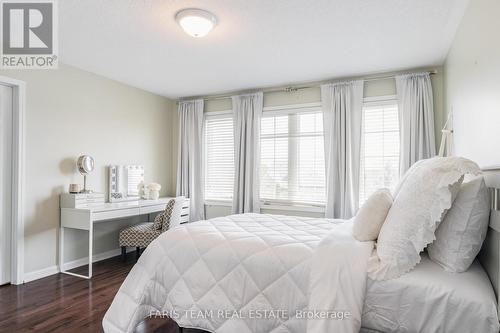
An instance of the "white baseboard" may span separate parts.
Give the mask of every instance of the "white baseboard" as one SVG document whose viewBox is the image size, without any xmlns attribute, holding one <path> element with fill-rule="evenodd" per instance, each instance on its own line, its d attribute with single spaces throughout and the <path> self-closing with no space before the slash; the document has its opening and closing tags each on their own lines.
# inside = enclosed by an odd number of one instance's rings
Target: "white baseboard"
<svg viewBox="0 0 500 333">
<path fill-rule="evenodd" d="M 29 282 L 59 273 L 60 269 L 58 265 L 54 265 L 40 270 L 29 272 L 24 274 L 24 283 Z M 121 248 L 116 249 L 93 255 L 92 261 L 93 263 L 107 259 L 117 256 L 121 254 Z M 64 265 L 65 270 L 70 270 L 88 264 L 88 257 L 82 258 L 67 262 Z"/>
<path fill-rule="evenodd" d="M 59 268 L 57 265 L 55 265 L 39 270 L 30 272 L 24 274 L 24 283 L 29 282 L 46 277 L 52 275 L 59 273 Z"/>
<path fill-rule="evenodd" d="M 116 249 L 112 250 L 97 254 L 93 255 L 92 262 L 96 262 L 111 258 L 117 256 L 121 254 L 121 249 Z M 82 258 L 67 262 L 63 265 L 65 270 L 70 270 L 78 267 L 83 266 L 88 264 L 88 257 L 83 257 L 85 258 Z"/>
</svg>

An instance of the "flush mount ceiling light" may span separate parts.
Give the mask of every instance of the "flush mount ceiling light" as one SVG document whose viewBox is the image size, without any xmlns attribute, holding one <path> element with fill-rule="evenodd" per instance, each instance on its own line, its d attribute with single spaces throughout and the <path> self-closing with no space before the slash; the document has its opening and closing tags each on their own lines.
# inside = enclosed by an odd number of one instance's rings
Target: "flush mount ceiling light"
<svg viewBox="0 0 500 333">
<path fill-rule="evenodd" d="M 184 9 L 178 12 L 175 17 L 176 20 L 186 33 L 193 37 L 203 37 L 209 33 L 213 29 L 217 22 L 216 17 L 211 13 L 207 11 L 199 9 L 189 8 L 191 9 Z"/>
</svg>

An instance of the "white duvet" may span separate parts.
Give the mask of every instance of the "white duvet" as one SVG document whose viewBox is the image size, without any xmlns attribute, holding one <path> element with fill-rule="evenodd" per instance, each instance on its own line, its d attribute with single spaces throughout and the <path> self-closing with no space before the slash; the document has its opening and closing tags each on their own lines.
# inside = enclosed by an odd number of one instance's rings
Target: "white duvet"
<svg viewBox="0 0 500 333">
<path fill-rule="evenodd" d="M 352 223 L 341 220 L 321 219 L 255 214 L 243 214 L 208 220 L 181 226 L 163 234 L 149 246 L 131 271 L 118 292 L 103 320 L 104 332 L 132 332 L 137 324 L 149 316 L 166 315 L 173 318 L 181 327 L 194 327 L 213 332 L 357 332 L 360 328 L 366 278 L 366 264 L 373 246 L 371 242 L 361 243 L 354 240 L 351 235 Z"/>
</svg>

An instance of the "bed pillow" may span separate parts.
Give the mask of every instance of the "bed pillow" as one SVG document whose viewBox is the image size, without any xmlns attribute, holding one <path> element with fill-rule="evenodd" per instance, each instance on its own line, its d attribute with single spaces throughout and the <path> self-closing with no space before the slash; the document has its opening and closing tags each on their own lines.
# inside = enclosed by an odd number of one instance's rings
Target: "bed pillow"
<svg viewBox="0 0 500 333">
<path fill-rule="evenodd" d="M 354 219 L 353 228 L 353 237 L 360 241 L 373 241 L 377 239 L 380 231 L 393 201 L 392 195 L 388 189 L 379 189 L 369 197 L 359 210 Z"/>
<path fill-rule="evenodd" d="M 478 166 L 473 162 L 464 158 L 456 157 L 435 157 L 419 163 L 406 178 L 400 188 L 380 232 L 376 249 L 370 259 L 368 270 L 372 279 L 381 280 L 396 278 L 412 269 L 420 260 L 420 252 L 435 239 L 435 231 L 447 211 L 451 206 L 457 194 L 465 174 L 470 173 L 476 174 L 480 172 Z"/>
<path fill-rule="evenodd" d="M 415 172 L 416 169 L 418 169 L 420 164 L 425 162 L 426 161 L 428 160 L 424 159 L 418 161 L 411 166 L 401 178 L 400 180 L 394 189 L 392 193 L 393 198 L 397 198 L 396 197 L 400 190 L 403 185 L 410 176 L 411 175 Z"/>
<path fill-rule="evenodd" d="M 436 232 L 436 239 L 428 248 L 428 253 L 431 259 L 440 265 L 446 270 L 452 272 L 464 272 L 469 268 L 480 250 L 488 229 L 490 210 L 489 192 L 484 181 L 483 177 L 476 177 L 471 180 L 462 184 L 461 188 L 451 208 L 447 213 Z"/>
</svg>

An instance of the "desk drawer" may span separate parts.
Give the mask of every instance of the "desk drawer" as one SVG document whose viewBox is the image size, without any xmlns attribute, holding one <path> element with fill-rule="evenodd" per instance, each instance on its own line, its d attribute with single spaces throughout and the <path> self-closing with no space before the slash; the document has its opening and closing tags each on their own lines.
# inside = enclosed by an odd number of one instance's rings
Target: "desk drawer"
<svg viewBox="0 0 500 333">
<path fill-rule="evenodd" d="M 123 218 L 140 215 L 141 214 L 140 210 L 137 206 L 136 208 L 132 208 L 113 210 L 97 212 L 93 212 L 92 215 L 92 220 L 94 221 L 107 220 L 114 219 Z"/>
<path fill-rule="evenodd" d="M 161 212 L 165 210 L 166 206 L 165 204 L 158 204 L 160 205 L 156 205 L 150 206 L 140 207 L 140 214 L 148 214 L 152 213 Z"/>
<path fill-rule="evenodd" d="M 97 203 L 100 204 L 105 204 L 104 194 L 100 193 L 76 194 L 63 193 L 65 194 L 61 194 L 60 200 L 60 204 L 61 208 L 85 208 L 89 204 Z"/>
</svg>

